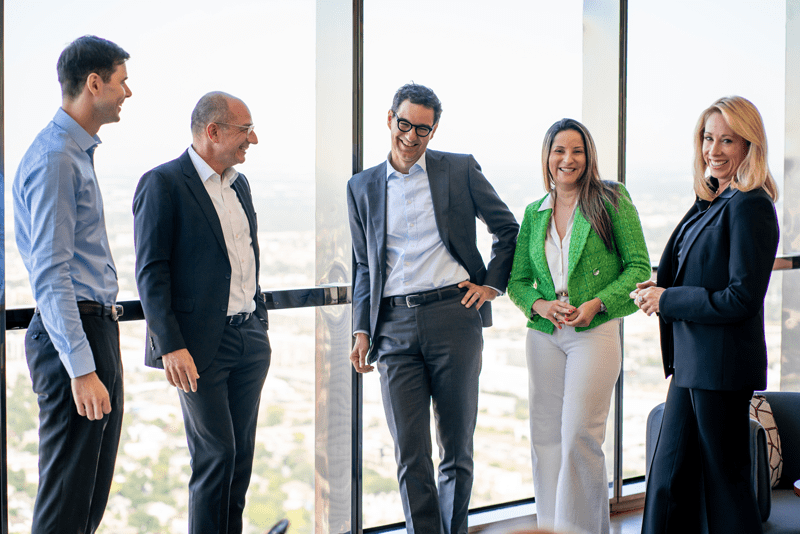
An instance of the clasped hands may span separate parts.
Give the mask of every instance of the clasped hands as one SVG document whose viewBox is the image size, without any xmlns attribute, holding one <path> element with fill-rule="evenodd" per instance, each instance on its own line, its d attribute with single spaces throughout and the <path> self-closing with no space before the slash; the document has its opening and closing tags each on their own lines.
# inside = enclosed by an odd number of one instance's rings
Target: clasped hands
<svg viewBox="0 0 800 534">
<path fill-rule="evenodd" d="M 557 329 L 562 329 L 564 325 L 575 327 L 584 327 L 589 326 L 595 315 L 600 311 L 602 301 L 598 298 L 594 298 L 582 304 L 577 308 L 566 302 L 558 300 L 548 301 L 541 299 L 536 300 L 532 306 L 532 311 L 553 323 Z"/>
<path fill-rule="evenodd" d="M 659 314 L 659 303 L 661 295 L 666 288 L 657 287 L 654 281 L 649 280 L 637 284 L 637 288 L 629 294 L 633 301 L 648 317 L 654 313 Z"/>
</svg>

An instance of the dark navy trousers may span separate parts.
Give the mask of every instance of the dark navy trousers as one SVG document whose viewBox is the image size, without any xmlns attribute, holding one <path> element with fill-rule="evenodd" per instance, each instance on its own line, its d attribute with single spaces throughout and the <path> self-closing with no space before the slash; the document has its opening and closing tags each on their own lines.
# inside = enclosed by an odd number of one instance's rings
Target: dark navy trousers
<svg viewBox="0 0 800 534">
<path fill-rule="evenodd" d="M 642 534 L 683 534 L 707 531 L 711 534 L 724 534 L 736 532 L 758 534 L 762 532 L 762 524 L 750 475 L 749 428 L 749 404 L 753 391 L 717 391 L 676 387 L 673 377 L 669 387 L 662 423 L 647 484 Z"/>
<path fill-rule="evenodd" d="M 78 414 L 72 395 L 71 381 L 37 311 L 29 325 L 25 340 L 26 354 L 34 391 L 38 396 L 39 412 L 39 485 L 33 513 L 32 532 L 37 534 L 62 533 L 94 533 L 100 524 L 108 500 L 120 436 L 123 412 L 123 374 L 120 353 L 118 324 L 109 317 L 81 316 L 82 324 L 93 354 L 98 376 L 109 392 L 112 410 L 99 421 L 91 421 Z"/>
<path fill-rule="evenodd" d="M 265 327 L 253 316 L 240 326 L 226 326 L 220 346 L 210 366 L 201 372 L 197 384 L 197 391 L 188 393 L 178 390 L 183 413 L 188 445 L 192 461 L 192 473 L 189 484 L 189 534 L 238 534 L 242 532 L 242 516 L 251 475 L 255 447 L 256 427 L 261 393 L 270 364 L 271 350 Z"/>
</svg>

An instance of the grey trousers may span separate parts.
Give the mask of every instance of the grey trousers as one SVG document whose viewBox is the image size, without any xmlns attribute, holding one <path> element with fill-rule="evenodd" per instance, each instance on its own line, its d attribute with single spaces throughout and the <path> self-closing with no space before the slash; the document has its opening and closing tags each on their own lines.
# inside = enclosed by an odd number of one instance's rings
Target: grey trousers
<svg viewBox="0 0 800 534">
<path fill-rule="evenodd" d="M 389 429 L 394 440 L 400 490 L 408 534 L 466 534 L 469 502 L 473 480 L 473 436 L 476 424 L 478 399 L 478 383 L 483 345 L 481 316 L 475 307 L 467 308 L 460 303 L 463 294 L 414 308 L 394 307 L 386 303 L 382 305 L 374 341 L 381 384 L 383 401 Z M 440 460 L 437 486 L 434 478 L 430 432 L 430 411 L 431 401 L 435 418 Z"/>
</svg>

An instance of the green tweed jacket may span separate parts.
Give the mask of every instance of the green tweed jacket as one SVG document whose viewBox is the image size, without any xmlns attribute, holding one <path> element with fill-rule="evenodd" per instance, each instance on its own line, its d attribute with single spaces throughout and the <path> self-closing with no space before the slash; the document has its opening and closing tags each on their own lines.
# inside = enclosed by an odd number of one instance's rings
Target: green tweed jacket
<svg viewBox="0 0 800 534">
<path fill-rule="evenodd" d="M 596 314 L 588 327 L 578 327 L 575 331 L 583 331 L 599 325 L 611 319 L 629 315 L 638 309 L 629 296 L 639 282 L 650 279 L 651 268 L 640 221 L 627 191 L 622 184 L 617 184 L 621 191 L 617 209 L 606 203 L 613 227 L 616 253 L 608 251 L 603 242 L 581 213 L 580 209 L 576 209 L 570 243 L 568 275 L 568 290 L 570 304 L 576 307 L 598 296 L 604 304 L 607 311 Z M 514 260 L 507 291 L 511 300 L 528 318 L 527 327 L 546 333 L 554 333 L 555 327 L 552 322 L 532 312 L 532 305 L 537 299 L 556 300 L 556 294 L 546 257 L 544 245 L 553 209 L 538 211 L 546 196 L 526 207 L 517 243 Z"/>
</svg>

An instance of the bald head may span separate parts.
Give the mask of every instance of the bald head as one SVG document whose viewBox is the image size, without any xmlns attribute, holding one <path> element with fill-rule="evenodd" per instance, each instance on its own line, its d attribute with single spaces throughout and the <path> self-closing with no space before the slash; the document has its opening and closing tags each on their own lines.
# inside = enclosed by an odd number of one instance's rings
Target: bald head
<svg viewBox="0 0 800 534">
<path fill-rule="evenodd" d="M 231 122 L 229 101 L 243 101 L 227 93 L 219 91 L 214 91 L 206 94 L 198 101 L 191 115 L 191 128 L 194 139 L 203 135 L 207 126 L 211 123 L 227 123 Z"/>
<path fill-rule="evenodd" d="M 251 144 L 258 144 L 258 138 L 253 129 L 252 118 L 248 107 L 242 100 L 223 92 L 212 92 L 203 96 L 195 106 L 191 119 L 193 138 L 192 146 L 199 156 L 216 172 L 221 175 L 225 169 L 244 162 L 247 150 Z"/>
</svg>

